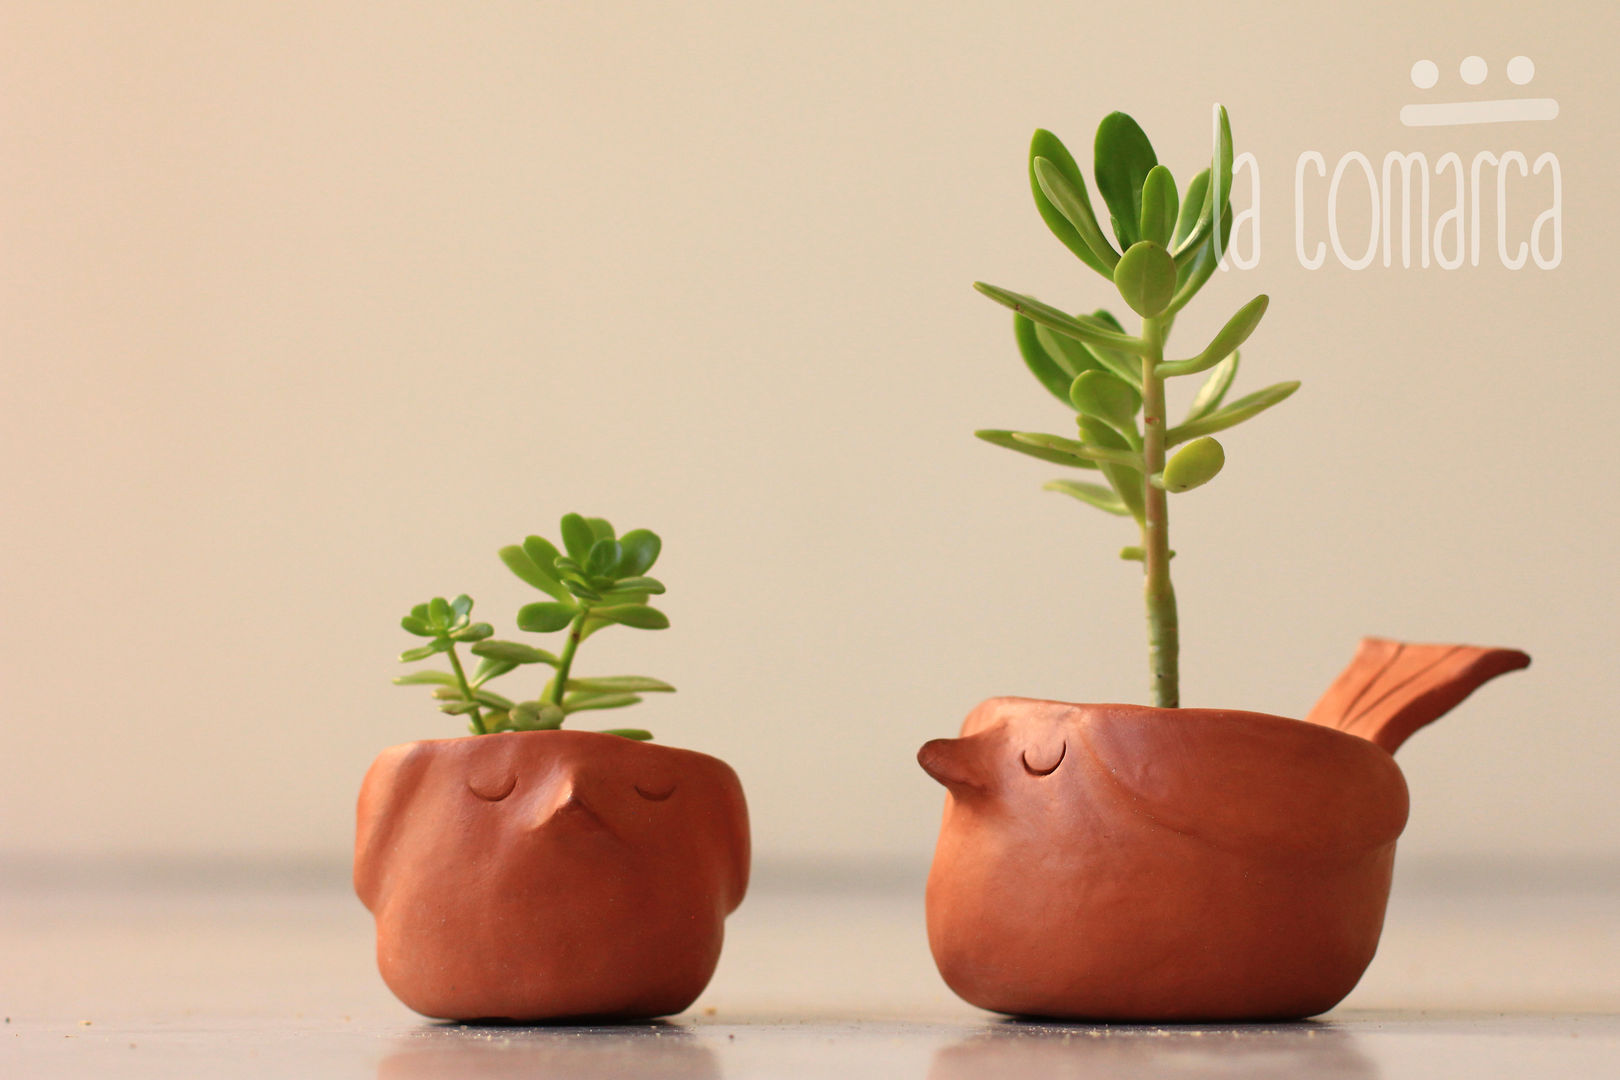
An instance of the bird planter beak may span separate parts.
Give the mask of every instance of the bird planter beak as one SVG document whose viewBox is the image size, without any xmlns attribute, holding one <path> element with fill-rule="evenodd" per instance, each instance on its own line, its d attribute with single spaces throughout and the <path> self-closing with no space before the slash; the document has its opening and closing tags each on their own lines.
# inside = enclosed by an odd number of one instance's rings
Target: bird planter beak
<svg viewBox="0 0 1620 1080">
<path fill-rule="evenodd" d="M 960 798 L 983 793 L 990 787 L 991 775 L 985 767 L 985 749 L 979 736 L 960 738 L 935 739 L 923 745 L 917 755 L 919 764 L 930 776 L 943 785 L 955 796 Z"/>
<path fill-rule="evenodd" d="M 531 827 L 538 829 L 552 824 L 579 823 L 605 827 L 605 823 L 597 812 L 585 799 L 581 791 L 581 777 L 576 767 L 568 767 L 558 779 L 550 797 L 542 803 Z"/>
</svg>

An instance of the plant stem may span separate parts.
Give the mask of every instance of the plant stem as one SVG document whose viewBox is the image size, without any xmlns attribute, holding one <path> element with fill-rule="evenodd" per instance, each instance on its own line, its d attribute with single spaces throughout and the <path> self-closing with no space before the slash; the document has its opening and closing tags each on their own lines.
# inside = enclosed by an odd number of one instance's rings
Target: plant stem
<svg viewBox="0 0 1620 1080">
<path fill-rule="evenodd" d="M 477 701 L 467 679 L 462 665 L 456 652 L 454 644 L 446 651 L 464 699 L 473 705 L 470 715 L 475 734 L 485 734 L 486 730 Z"/>
<path fill-rule="evenodd" d="M 1170 575 L 1167 492 L 1151 482 L 1165 468 L 1166 428 L 1164 381 L 1155 369 L 1162 361 L 1167 319 L 1144 317 L 1142 338 L 1149 347 L 1143 358 L 1143 448 L 1144 517 L 1141 525 L 1153 705 L 1164 708 L 1179 708 L 1178 629 L 1176 602 Z"/>
<path fill-rule="evenodd" d="M 552 682 L 550 697 L 551 703 L 561 706 L 573 660 L 582 637 L 583 625 L 589 613 L 589 605 L 582 605 L 569 627 L 568 639 L 560 656 L 556 674 Z"/>
</svg>

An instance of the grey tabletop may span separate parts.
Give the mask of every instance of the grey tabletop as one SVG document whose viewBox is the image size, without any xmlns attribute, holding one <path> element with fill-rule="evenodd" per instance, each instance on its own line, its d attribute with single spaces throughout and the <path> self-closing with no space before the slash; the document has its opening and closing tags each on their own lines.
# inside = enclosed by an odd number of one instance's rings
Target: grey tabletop
<svg viewBox="0 0 1620 1080">
<path fill-rule="evenodd" d="M 729 926 L 725 956 L 711 986 L 690 1012 L 663 1022 L 616 1027 L 464 1026 L 423 1021 L 393 1000 L 373 969 L 370 919 L 348 891 L 343 867 L 124 865 L 117 867 L 10 866 L 0 876 L 0 1073 L 6 1077 L 727 1077 L 1108 1077 L 1151 1073 L 1259 1077 L 1620 1077 L 1620 875 L 1607 868 L 1527 866 L 1401 868 L 1380 954 L 1350 999 L 1327 1016 L 1304 1023 L 1247 1025 L 1070 1025 L 1011 1020 L 982 1012 L 955 999 L 934 972 L 922 928 L 921 867 L 765 866 Z"/>
</svg>

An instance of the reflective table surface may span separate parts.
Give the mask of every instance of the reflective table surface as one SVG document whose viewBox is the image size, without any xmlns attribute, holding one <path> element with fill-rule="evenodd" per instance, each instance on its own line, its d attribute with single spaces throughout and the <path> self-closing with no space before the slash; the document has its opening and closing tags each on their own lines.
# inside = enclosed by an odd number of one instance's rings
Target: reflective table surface
<svg viewBox="0 0 1620 1080">
<path fill-rule="evenodd" d="M 933 970 L 922 927 L 921 867 L 760 867 L 751 896 L 729 922 L 726 953 L 713 984 L 690 1012 L 663 1022 L 613 1027 L 465 1026 L 424 1021 L 395 1002 L 374 972 L 369 917 L 348 891 L 339 866 L 64 866 L 0 866 L 0 1077 L 427 1077 L 746 1078 L 760 1077 L 1099 1078 L 1147 1075 L 1262 1077 L 1620 1077 L 1620 875 L 1605 867 L 1401 867 L 1379 956 L 1356 991 L 1334 1013 L 1305 1023 L 1247 1025 L 1072 1025 L 1013 1020 L 978 1011 L 954 998 Z"/>
</svg>

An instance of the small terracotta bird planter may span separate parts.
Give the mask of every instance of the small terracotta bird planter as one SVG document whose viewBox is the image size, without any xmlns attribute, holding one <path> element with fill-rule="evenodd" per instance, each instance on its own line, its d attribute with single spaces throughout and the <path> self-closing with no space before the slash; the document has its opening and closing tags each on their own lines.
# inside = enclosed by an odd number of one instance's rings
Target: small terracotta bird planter
<svg viewBox="0 0 1620 1080">
<path fill-rule="evenodd" d="M 918 754 L 922 767 L 950 791 L 926 894 L 929 941 L 940 972 L 952 989 L 971 1004 L 1000 1013 L 1079 1019 L 1138 1021 L 1285 1019 L 1325 1013 L 1350 992 L 1375 954 L 1389 892 L 1396 841 L 1408 817 L 1408 789 L 1391 753 L 1415 730 L 1445 713 L 1486 680 L 1530 663 L 1522 651 L 1364 640 L 1353 662 L 1304 720 L 1227 710 L 1072 704 L 1016 698 L 991 698 L 969 714 L 959 738 L 932 740 Z"/>
<path fill-rule="evenodd" d="M 725 918 L 743 899 L 749 872 L 749 829 L 742 787 L 728 764 L 701 753 L 594 732 L 549 729 L 415 742 L 387 749 L 373 763 L 360 790 L 354 876 L 355 890 L 376 919 L 378 963 L 387 986 L 409 1007 L 434 1018 L 530 1021 L 582 1018 L 633 1019 L 673 1014 L 687 1008 L 708 983 L 720 955 Z"/>
</svg>

